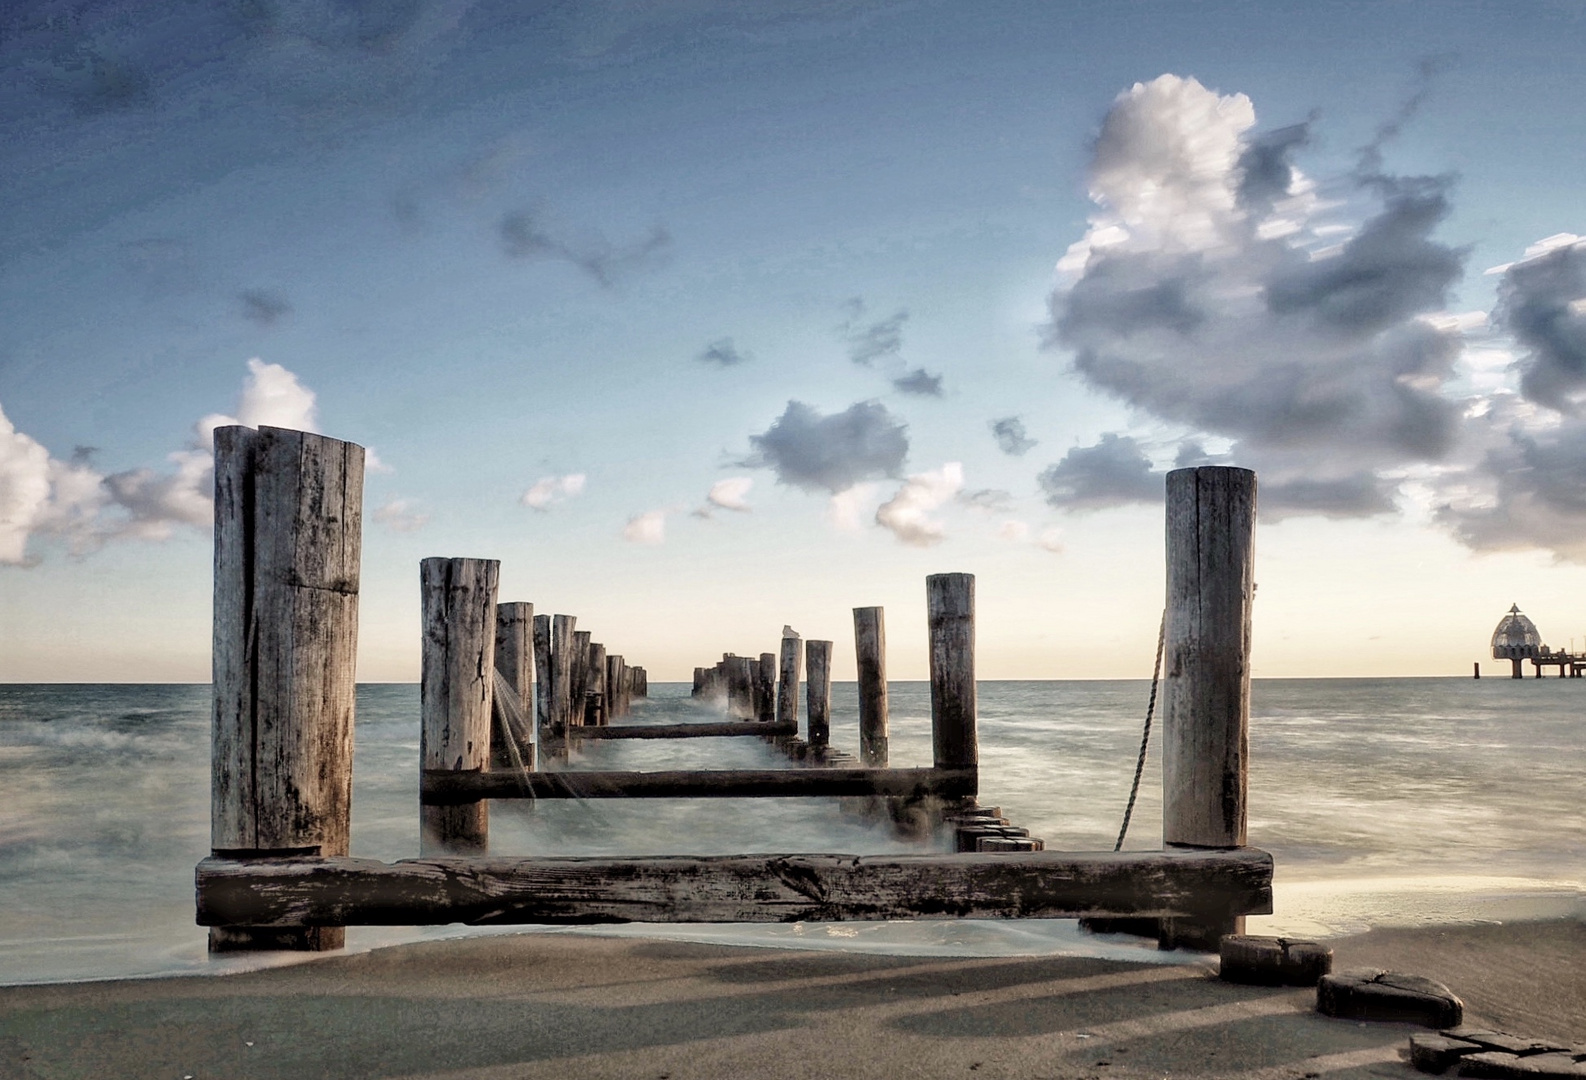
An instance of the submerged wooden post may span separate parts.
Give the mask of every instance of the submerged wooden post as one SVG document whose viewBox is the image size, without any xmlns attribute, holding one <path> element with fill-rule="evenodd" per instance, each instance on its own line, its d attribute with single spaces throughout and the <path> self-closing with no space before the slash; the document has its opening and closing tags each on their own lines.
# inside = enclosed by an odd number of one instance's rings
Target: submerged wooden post
<svg viewBox="0 0 1586 1080">
<path fill-rule="evenodd" d="M 591 642 L 588 649 L 588 653 L 585 725 L 603 726 L 608 723 L 606 699 L 606 679 L 607 659 L 605 646 L 601 643 Z"/>
<path fill-rule="evenodd" d="M 231 858 L 295 854 L 346 856 L 349 839 L 364 450 L 360 446 L 314 434 L 269 427 L 226 426 L 215 429 L 211 845 L 215 854 Z M 342 927 L 263 929 L 213 927 L 209 936 L 209 949 L 332 949 L 345 943 Z"/>
<path fill-rule="evenodd" d="M 574 652 L 574 636 L 576 625 L 576 616 L 553 615 L 551 643 L 551 690 L 550 725 L 553 737 L 564 738 L 571 719 L 571 698 Z"/>
<path fill-rule="evenodd" d="M 778 658 L 776 654 L 764 653 L 760 655 L 755 674 L 755 717 L 758 722 L 774 723 L 776 719 Z"/>
<path fill-rule="evenodd" d="M 536 690 L 533 708 L 537 739 L 542 742 L 549 737 L 551 730 L 551 718 L 552 624 L 551 615 L 534 615 L 533 624 L 533 642 L 536 670 Z"/>
<path fill-rule="evenodd" d="M 853 608 L 858 687 L 861 761 L 867 766 L 885 768 L 888 761 L 888 690 L 886 674 L 884 611 L 881 607 Z"/>
<path fill-rule="evenodd" d="M 589 685 L 589 649 L 592 633 L 585 631 L 576 631 L 573 635 L 573 650 L 571 672 L 569 726 L 583 726 L 586 722 L 586 696 Z"/>
<path fill-rule="evenodd" d="M 789 725 L 796 731 L 798 716 L 798 693 L 803 654 L 803 644 L 798 634 L 787 628 L 784 632 L 780 647 L 779 670 L 775 719 L 778 724 Z"/>
<path fill-rule="evenodd" d="M 1255 473 L 1239 468 L 1208 466 L 1170 471 L 1166 484 L 1167 604 L 1162 695 L 1163 721 L 1163 842 L 1170 846 L 1232 848 L 1246 843 L 1251 621 L 1254 580 Z M 1163 926 L 1164 943 L 1214 948 L 1221 934 L 1242 932 L 1242 916 L 1192 922 L 1169 920 Z"/>
<path fill-rule="evenodd" d="M 427 772 L 484 772 L 488 767 L 495 659 L 496 595 L 500 563 L 494 559 L 430 558 L 421 561 L 423 638 L 421 664 L 421 768 Z M 451 806 L 421 805 L 421 855 L 483 853 L 488 847 L 488 803 L 481 801 Z"/>
<path fill-rule="evenodd" d="M 518 697 L 525 711 L 524 720 L 531 724 L 534 697 L 535 665 L 533 642 L 534 607 L 530 603 L 510 602 L 497 605 L 495 648 L 495 666 Z M 510 764 L 511 760 L 504 747 L 497 748 L 498 741 L 515 737 L 501 720 L 497 709 L 497 721 L 492 726 L 492 765 L 502 766 Z M 535 743 L 525 746 L 519 744 L 519 751 L 524 768 L 537 768 Z"/>
<path fill-rule="evenodd" d="M 812 640 L 806 643 L 807 709 L 808 716 L 807 741 L 811 747 L 826 747 L 829 743 L 830 697 L 831 681 L 830 677 L 832 641 Z"/>
<path fill-rule="evenodd" d="M 974 575 L 960 573 L 930 575 L 927 579 L 927 594 L 934 761 L 938 768 L 976 767 L 978 763 L 977 718 L 977 691 L 975 675 L 975 622 Z"/>
</svg>

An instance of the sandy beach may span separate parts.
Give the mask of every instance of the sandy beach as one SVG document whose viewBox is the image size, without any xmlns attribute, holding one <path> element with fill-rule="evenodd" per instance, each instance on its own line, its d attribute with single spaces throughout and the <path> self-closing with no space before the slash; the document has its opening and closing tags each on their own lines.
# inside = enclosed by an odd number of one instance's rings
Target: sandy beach
<svg viewBox="0 0 1586 1080">
<path fill-rule="evenodd" d="M 1078 958 L 914 958 L 742 948 L 588 936 L 525 934 L 425 943 L 218 978 L 167 978 L 0 989 L 0 1078 L 392 1078 L 464 1080 L 552 1077 L 684 1079 L 696 1077 L 1120 1077 L 1207 1076 L 1249 1078 L 1411 1076 L 1401 1057 L 1411 1027 L 1332 1020 L 1313 1012 L 1314 991 L 1234 986 L 1216 979 L 1214 957 L 1165 965 Z M 1373 964 L 1442 980 L 1465 999 L 1468 1019 L 1539 1037 L 1586 1042 L 1586 923 L 1559 921 L 1378 931 L 1334 941 L 1338 968 Z"/>
</svg>

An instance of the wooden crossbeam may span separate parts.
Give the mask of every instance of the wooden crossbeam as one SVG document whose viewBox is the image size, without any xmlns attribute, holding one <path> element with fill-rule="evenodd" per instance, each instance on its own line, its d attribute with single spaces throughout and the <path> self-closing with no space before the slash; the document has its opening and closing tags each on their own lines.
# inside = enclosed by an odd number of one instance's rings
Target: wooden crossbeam
<svg viewBox="0 0 1586 1080">
<path fill-rule="evenodd" d="M 421 803 L 432 806 L 465 804 L 485 799 L 729 797 L 828 797 L 873 795 L 912 798 L 960 798 L 978 794 L 977 768 L 868 769 L 864 768 L 794 768 L 749 770 L 493 772 L 424 771 L 421 777 Z"/>
<path fill-rule="evenodd" d="M 803 854 L 704 857 L 594 858 L 430 858 L 389 863 L 348 857 L 302 857 L 241 861 L 211 856 L 198 864 L 196 876 L 198 924 L 248 927 L 467 924 L 586 924 L 631 922 L 772 922 L 976 918 L 1178 917 L 1271 913 L 1272 858 L 1262 850 L 1245 848 L 1221 850 L 1189 849 L 1123 853 L 1017 852 L 984 854 L 867 856 Z"/>
<path fill-rule="evenodd" d="M 567 737 L 572 740 L 593 739 L 663 739 L 701 737 L 764 736 L 797 735 L 797 723 L 730 722 L 720 722 L 640 725 L 584 726 L 568 728 Z"/>
</svg>

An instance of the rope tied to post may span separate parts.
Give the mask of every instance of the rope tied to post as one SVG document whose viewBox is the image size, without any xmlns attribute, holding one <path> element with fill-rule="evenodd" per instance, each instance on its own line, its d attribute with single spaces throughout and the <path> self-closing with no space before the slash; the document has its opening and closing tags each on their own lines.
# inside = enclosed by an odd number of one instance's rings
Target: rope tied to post
<svg viewBox="0 0 1586 1080">
<path fill-rule="evenodd" d="M 1145 765 L 1160 681 L 1164 649 L 1167 612 L 1164 608 L 1160 624 L 1150 692 L 1138 758 L 1130 793 L 1114 851 L 1121 851 L 1136 802 Z"/>
</svg>

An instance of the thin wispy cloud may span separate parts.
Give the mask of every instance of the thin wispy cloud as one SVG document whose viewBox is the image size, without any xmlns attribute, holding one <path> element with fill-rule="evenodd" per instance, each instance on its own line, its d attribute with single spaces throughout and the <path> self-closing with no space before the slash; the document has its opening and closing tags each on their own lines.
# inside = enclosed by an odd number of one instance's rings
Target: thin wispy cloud
<svg viewBox="0 0 1586 1080">
<path fill-rule="evenodd" d="M 1011 456 L 1022 456 L 1037 444 L 1036 440 L 1028 436 L 1024 422 L 1020 416 L 1014 415 L 995 419 L 989 422 L 989 426 L 1001 452 Z"/>
<path fill-rule="evenodd" d="M 751 353 L 737 347 L 731 337 L 719 339 L 710 343 L 696 356 L 697 361 L 719 367 L 733 367 L 749 362 L 753 358 Z"/>
<path fill-rule="evenodd" d="M 290 315 L 293 309 L 291 304 L 280 294 L 270 290 L 254 289 L 241 293 L 239 299 L 243 317 L 263 327 L 272 327 Z"/>
<path fill-rule="evenodd" d="M 940 543 L 945 537 L 944 524 L 932 513 L 955 498 L 964 487 L 964 471 L 960 462 L 948 462 L 938 469 L 910 475 L 890 500 L 878 507 L 875 516 L 876 523 L 892 532 L 899 541 L 910 546 L 925 547 Z"/>
<path fill-rule="evenodd" d="M 665 543 L 667 510 L 652 510 L 631 517 L 622 530 L 622 538 L 629 543 L 652 546 Z"/>
<path fill-rule="evenodd" d="M 544 512 L 549 510 L 552 506 L 582 494 L 586 485 L 586 473 L 571 473 L 566 475 L 542 477 L 523 493 L 520 499 L 521 504 L 537 511 Z"/>
<path fill-rule="evenodd" d="M 414 502 L 408 499 L 391 498 L 374 511 L 372 518 L 393 532 L 400 533 L 414 532 L 423 528 L 430 519 L 428 515 L 418 511 Z"/>
<path fill-rule="evenodd" d="M 523 259 L 542 258 L 565 262 L 579 269 L 602 287 L 611 288 L 621 278 L 631 273 L 658 265 L 671 246 L 671 235 L 665 228 L 657 226 L 644 239 L 616 245 L 598 234 L 578 239 L 554 234 L 528 212 L 513 212 L 503 216 L 498 224 L 498 233 L 503 251 L 512 258 Z"/>
<path fill-rule="evenodd" d="M 939 375 L 932 375 L 922 368 L 917 368 L 892 380 L 893 387 L 903 393 L 918 396 L 943 397 L 943 377 Z"/>
</svg>

